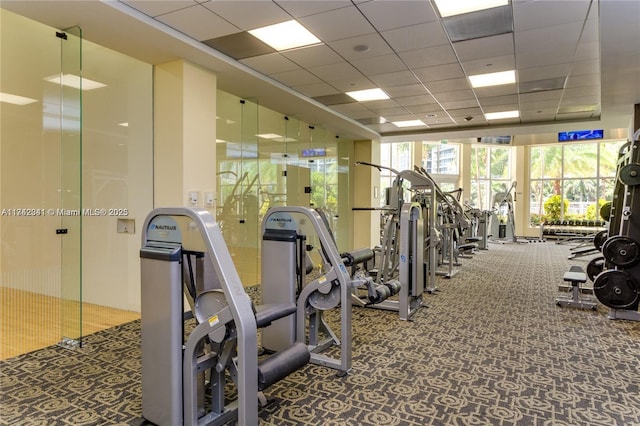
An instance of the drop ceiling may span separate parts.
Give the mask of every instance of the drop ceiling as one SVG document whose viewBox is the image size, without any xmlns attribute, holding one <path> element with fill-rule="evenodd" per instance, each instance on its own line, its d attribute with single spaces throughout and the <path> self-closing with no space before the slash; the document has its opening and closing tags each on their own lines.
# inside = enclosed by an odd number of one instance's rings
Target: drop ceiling
<svg viewBox="0 0 640 426">
<path fill-rule="evenodd" d="M 259 98 L 260 103 L 317 125 L 333 126 L 336 118 L 347 123 L 350 132 L 363 137 L 459 132 L 482 135 L 562 127 L 569 130 L 585 122 L 617 127 L 630 127 L 634 104 L 640 103 L 640 2 L 611 0 L 512 0 L 507 6 L 442 19 L 435 4 L 428 0 L 224 1 L 152 1 L 122 0 L 110 2 L 3 2 L 2 7 L 55 26 L 81 24 L 88 39 L 156 63 L 179 55 L 217 71 L 220 87 L 243 97 Z M 294 19 L 321 40 L 321 44 L 278 52 L 248 34 L 249 30 Z M 468 76 L 515 69 L 516 83 L 472 89 Z M 356 102 L 344 92 L 379 87 L 391 98 L 378 101 Z M 487 121 L 485 113 L 518 110 L 520 117 Z M 392 122 L 421 119 L 424 125 L 401 129 Z M 87 15 L 98 10 L 96 5 L 74 7 L 70 4 L 100 3 L 101 20 Z M 167 41 L 167 37 L 186 46 L 181 51 Z M 23 4 L 34 3 L 49 9 L 49 13 Z M 58 12 L 46 4 L 57 3 Z"/>
</svg>

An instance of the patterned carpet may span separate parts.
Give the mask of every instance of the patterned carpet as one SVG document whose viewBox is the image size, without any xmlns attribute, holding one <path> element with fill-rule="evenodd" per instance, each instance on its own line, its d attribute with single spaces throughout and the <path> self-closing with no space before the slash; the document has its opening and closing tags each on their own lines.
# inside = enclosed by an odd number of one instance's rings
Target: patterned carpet
<svg viewBox="0 0 640 426">
<path fill-rule="evenodd" d="M 311 364 L 265 391 L 276 402 L 261 411 L 261 425 L 640 425 L 640 323 L 607 320 L 608 309 L 599 304 L 597 311 L 558 307 L 553 303 L 563 274 L 573 263 L 585 267 L 589 259 L 566 260 L 570 246 L 547 243 L 494 245 L 470 259 L 464 259 L 459 273 L 451 279 L 439 279 L 440 293 L 424 296 L 430 307 L 421 309 L 409 323 L 398 320 L 396 313 L 369 309 L 354 309 L 353 369 L 350 375 L 340 379 L 329 369 Z M 136 321 L 88 336 L 85 347 L 75 353 L 55 346 L 0 362 L 0 425 L 141 425 L 140 323 Z"/>
</svg>

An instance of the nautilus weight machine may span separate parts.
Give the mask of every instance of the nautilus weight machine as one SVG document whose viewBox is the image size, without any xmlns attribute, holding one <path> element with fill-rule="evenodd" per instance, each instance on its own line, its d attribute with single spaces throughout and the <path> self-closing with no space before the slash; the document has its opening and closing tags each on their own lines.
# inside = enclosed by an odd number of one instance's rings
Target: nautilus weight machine
<svg viewBox="0 0 640 426">
<path fill-rule="evenodd" d="M 141 256 L 142 414 L 146 420 L 158 425 L 221 425 L 237 419 L 238 425 L 258 425 L 258 400 L 264 400 L 261 391 L 307 363 L 310 356 L 305 345 L 291 344 L 273 355 L 258 362 L 257 347 L 257 329 L 294 312 L 295 305 L 278 304 L 255 308 L 243 287 L 219 228 L 212 215 L 204 209 L 174 208 L 159 208 L 149 214 L 143 226 Z M 188 300 L 197 325 L 186 333 L 184 298 Z M 227 377 L 232 379 L 236 394 L 226 395 Z"/>
<path fill-rule="evenodd" d="M 352 339 L 351 280 L 330 232 L 317 211 L 304 207 L 288 206 L 271 208 L 265 216 L 262 226 L 263 239 L 262 244 L 261 277 L 262 299 L 264 304 L 279 303 L 297 303 L 296 315 L 276 320 L 262 331 L 262 347 L 268 351 L 278 351 L 297 342 L 306 344 L 311 354 L 310 362 L 338 370 L 339 375 L 346 375 L 351 370 Z M 323 312 L 340 306 L 340 336 L 336 335 L 324 318 Z M 339 357 L 327 355 L 325 351 L 334 346 L 339 346 Z M 308 267 L 313 257 L 317 258 L 318 267 Z"/>
</svg>

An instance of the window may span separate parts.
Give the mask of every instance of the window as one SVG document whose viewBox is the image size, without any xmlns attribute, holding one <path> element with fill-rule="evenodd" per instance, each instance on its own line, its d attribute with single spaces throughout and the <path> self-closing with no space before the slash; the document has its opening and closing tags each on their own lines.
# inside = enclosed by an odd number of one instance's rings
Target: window
<svg viewBox="0 0 640 426">
<path fill-rule="evenodd" d="M 605 142 L 531 147 L 530 156 L 531 161 L 530 178 L 531 189 L 530 216 L 531 226 L 538 226 L 542 221 L 565 220 L 602 220 L 599 216 L 600 205 L 612 199 L 615 182 L 618 152 L 624 141 Z"/>
<path fill-rule="evenodd" d="M 472 206 L 481 210 L 491 210 L 494 203 L 492 199 L 497 192 L 507 192 L 511 185 L 511 148 L 479 146 L 472 147 L 471 158 L 471 190 L 470 203 Z"/>
<path fill-rule="evenodd" d="M 381 165 L 383 166 L 392 168 L 398 171 L 408 170 L 413 168 L 412 161 L 411 161 L 413 154 L 413 143 L 409 142 L 403 142 L 399 143 L 389 143 L 381 144 Z M 381 206 L 386 205 L 385 189 L 392 186 L 395 176 L 390 170 L 382 169 L 380 173 L 381 202 Z"/>
</svg>

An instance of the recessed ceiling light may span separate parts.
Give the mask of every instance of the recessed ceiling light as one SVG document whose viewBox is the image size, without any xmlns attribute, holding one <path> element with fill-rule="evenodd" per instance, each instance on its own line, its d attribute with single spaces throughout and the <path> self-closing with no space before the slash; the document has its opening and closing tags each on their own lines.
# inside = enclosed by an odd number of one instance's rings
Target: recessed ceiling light
<svg viewBox="0 0 640 426">
<path fill-rule="evenodd" d="M 36 102 L 38 100 L 30 98 L 17 95 L 10 94 L 8 93 L 0 92 L 0 102 L 8 103 L 21 106 L 27 105 Z"/>
<path fill-rule="evenodd" d="M 493 73 L 481 74 L 470 76 L 468 77 L 471 84 L 473 88 L 485 87 L 515 83 L 515 73 L 514 69 L 509 71 L 497 72 Z"/>
<path fill-rule="evenodd" d="M 317 44 L 321 43 L 321 41 L 295 20 L 292 20 L 248 31 L 251 34 L 276 50 L 280 51 L 290 49 Z"/>
<path fill-rule="evenodd" d="M 426 125 L 423 121 L 419 120 L 405 120 L 407 121 L 402 121 L 392 122 L 395 126 L 400 127 L 411 127 L 422 126 L 426 126 Z"/>
<path fill-rule="evenodd" d="M 519 111 L 515 110 L 511 111 L 507 111 L 490 113 L 485 113 L 485 116 L 486 120 L 504 119 L 509 118 L 515 118 L 519 117 Z"/>
<path fill-rule="evenodd" d="M 370 89 L 356 91 L 346 92 L 347 95 L 360 102 L 367 101 L 380 100 L 389 99 L 389 96 L 385 92 L 378 88 Z"/>
<path fill-rule="evenodd" d="M 50 77 L 45 79 L 46 81 L 77 89 L 82 88 L 83 91 L 93 90 L 99 88 L 105 87 L 107 85 L 102 83 L 85 78 L 82 78 L 76 75 L 70 74 L 63 74 L 62 76 L 58 75 Z"/>
<path fill-rule="evenodd" d="M 129 123 L 127 122 L 122 122 L 117 124 L 119 125 L 117 126 L 125 127 L 129 127 Z"/>
<path fill-rule="evenodd" d="M 474 1 L 466 0 L 434 0 L 440 14 L 443 18 L 445 17 L 468 13 L 480 10 L 488 9 L 500 6 L 508 5 L 508 0 L 472 0 Z"/>
</svg>

